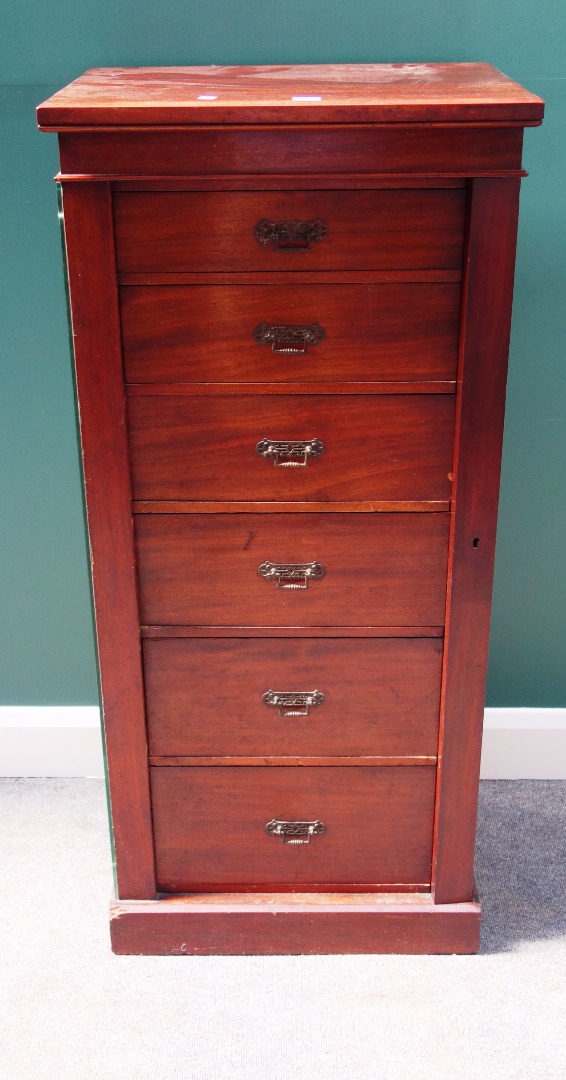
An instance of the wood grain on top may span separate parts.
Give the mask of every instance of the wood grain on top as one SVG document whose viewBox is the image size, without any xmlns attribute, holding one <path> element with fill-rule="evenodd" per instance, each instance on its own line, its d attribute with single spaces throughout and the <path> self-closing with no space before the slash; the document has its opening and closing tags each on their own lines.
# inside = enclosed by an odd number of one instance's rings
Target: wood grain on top
<svg viewBox="0 0 566 1080">
<path fill-rule="evenodd" d="M 38 107 L 37 115 L 40 128 L 90 127 L 136 125 L 170 125 L 224 123 L 264 123 L 369 122 L 389 123 L 418 122 L 517 122 L 533 125 L 542 121 L 544 105 L 540 98 L 528 92 L 492 66 L 481 63 L 436 64 L 408 63 L 404 64 L 353 64 L 235 67 L 92 68 Z"/>
</svg>

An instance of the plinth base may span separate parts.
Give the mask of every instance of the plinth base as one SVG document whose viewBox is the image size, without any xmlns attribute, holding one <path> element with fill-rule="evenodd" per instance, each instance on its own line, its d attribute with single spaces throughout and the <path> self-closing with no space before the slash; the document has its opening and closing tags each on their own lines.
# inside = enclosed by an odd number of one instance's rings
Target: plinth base
<svg viewBox="0 0 566 1080">
<path fill-rule="evenodd" d="M 152 901 L 115 900 L 110 905 L 111 946 L 116 954 L 171 955 L 381 954 L 469 954 L 478 951 L 481 909 L 478 901 L 437 906 L 429 893 L 253 893 L 171 895 Z"/>
</svg>

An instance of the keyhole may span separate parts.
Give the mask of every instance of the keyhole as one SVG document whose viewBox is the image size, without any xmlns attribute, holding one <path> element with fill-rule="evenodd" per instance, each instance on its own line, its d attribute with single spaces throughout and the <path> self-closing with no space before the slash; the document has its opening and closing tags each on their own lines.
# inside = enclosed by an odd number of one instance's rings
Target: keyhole
<svg viewBox="0 0 566 1080">
<path fill-rule="evenodd" d="M 472 542 L 474 550 L 475 549 L 477 549 L 479 545 L 479 538 L 477 537 L 475 538 L 474 538 Z"/>
</svg>

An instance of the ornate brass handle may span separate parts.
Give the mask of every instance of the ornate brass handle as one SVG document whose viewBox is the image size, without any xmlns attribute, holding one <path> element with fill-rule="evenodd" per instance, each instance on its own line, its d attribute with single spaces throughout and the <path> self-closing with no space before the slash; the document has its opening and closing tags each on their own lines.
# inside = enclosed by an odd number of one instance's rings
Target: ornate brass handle
<svg viewBox="0 0 566 1080">
<path fill-rule="evenodd" d="M 326 573 L 325 566 L 315 561 L 303 564 L 283 564 L 267 561 L 258 566 L 258 574 L 268 581 L 276 581 L 277 588 L 296 589 L 307 589 L 309 580 L 321 579 Z"/>
<path fill-rule="evenodd" d="M 276 326 L 263 323 L 254 328 L 252 335 L 255 341 L 263 345 L 271 345 L 273 353 L 284 354 L 306 354 L 308 345 L 316 345 L 325 339 L 326 335 L 324 328 L 316 323 L 309 325 L 284 325 Z"/>
<path fill-rule="evenodd" d="M 270 440 L 265 438 L 256 443 L 256 453 L 267 459 L 272 459 L 275 467 L 302 467 L 306 466 L 310 458 L 318 457 L 325 452 L 325 447 L 322 441 L 317 438 L 305 440 Z"/>
<path fill-rule="evenodd" d="M 286 716 L 295 717 L 308 716 L 311 707 L 316 707 L 324 703 L 324 695 L 316 690 L 309 692 L 276 691 L 268 690 L 263 694 L 262 699 L 266 705 L 278 708 L 279 716 Z"/>
<path fill-rule="evenodd" d="M 325 238 L 328 234 L 328 227 L 319 219 L 312 221 L 292 221 L 272 222 L 267 219 L 262 219 L 254 227 L 254 234 L 258 242 L 265 245 L 273 241 L 275 249 L 280 250 L 292 251 L 310 249 L 311 243 Z"/>
<path fill-rule="evenodd" d="M 325 824 L 319 820 L 313 821 L 281 821 L 273 819 L 265 825 L 265 831 L 270 835 L 279 837 L 283 843 L 298 845 L 301 844 L 309 844 L 313 836 L 318 836 L 324 834 L 326 830 Z"/>
</svg>

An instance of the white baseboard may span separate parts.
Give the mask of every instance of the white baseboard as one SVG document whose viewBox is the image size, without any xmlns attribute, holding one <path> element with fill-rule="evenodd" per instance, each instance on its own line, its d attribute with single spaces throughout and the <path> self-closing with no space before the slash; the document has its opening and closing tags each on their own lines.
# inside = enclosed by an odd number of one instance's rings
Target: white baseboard
<svg viewBox="0 0 566 1080">
<path fill-rule="evenodd" d="M 74 706 L 68 707 L 2 706 L 0 710 L 0 776 L 102 777 L 104 773 L 98 708 L 93 706 Z M 566 709 L 514 708 L 488 709 L 485 713 L 481 774 L 483 779 L 566 779 Z"/>
<path fill-rule="evenodd" d="M 484 729 L 481 768 L 481 779 L 566 779 L 566 708 L 486 708 L 484 716 Z"/>
<path fill-rule="evenodd" d="M 94 706 L 1 706 L 0 711 L 0 776 L 103 777 L 104 771 L 99 708 Z"/>
</svg>

